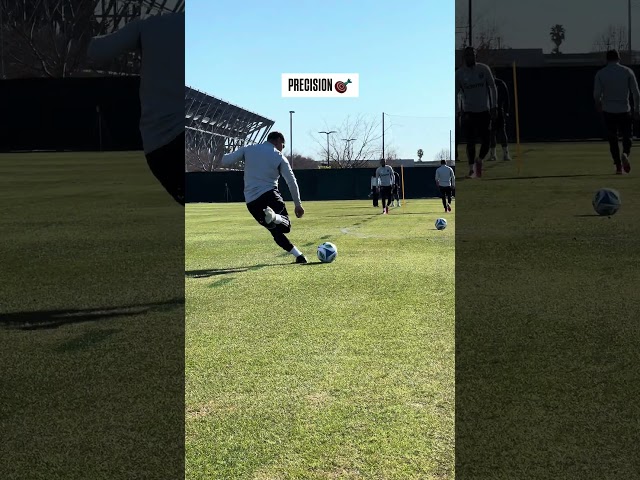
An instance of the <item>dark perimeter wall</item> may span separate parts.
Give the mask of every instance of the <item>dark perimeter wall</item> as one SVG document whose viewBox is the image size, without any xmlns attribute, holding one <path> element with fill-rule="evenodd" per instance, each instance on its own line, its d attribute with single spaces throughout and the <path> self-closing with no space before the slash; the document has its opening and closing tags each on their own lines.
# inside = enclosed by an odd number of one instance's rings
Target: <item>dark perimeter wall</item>
<svg viewBox="0 0 640 480">
<path fill-rule="evenodd" d="M 550 67 L 516 68 L 519 103 L 520 142 L 547 142 L 571 140 L 605 139 L 604 127 L 599 113 L 595 110 L 593 96 L 594 78 L 600 66 L 551 66 Z M 507 122 L 510 143 L 516 141 L 513 68 L 496 68 L 496 76 L 504 81 L 510 90 L 511 102 L 510 116 Z M 640 74 L 640 67 L 632 67 L 637 76 Z"/>
<path fill-rule="evenodd" d="M 0 80 L 0 151 L 43 150 L 99 151 L 101 146 L 100 139 L 100 125 L 102 130 L 102 150 L 142 150 L 142 144 L 139 129 L 140 108 L 138 76 L 110 77 L 55 79 L 41 78 L 10 80 Z"/>
<path fill-rule="evenodd" d="M 356 200 L 367 199 L 370 192 L 370 181 L 375 169 L 356 169 L 294 170 L 296 176 L 303 201 L 330 200 Z M 243 192 L 243 172 L 217 172 L 209 173 L 191 172 L 185 174 L 186 192 L 187 202 L 227 202 L 225 184 L 229 189 L 231 196 L 231 201 L 244 201 Z M 436 167 L 413 167 L 404 169 L 405 198 L 422 198 L 439 196 L 434 179 Z M 279 187 L 284 199 L 290 201 L 291 197 L 285 181 L 281 177 Z"/>
</svg>

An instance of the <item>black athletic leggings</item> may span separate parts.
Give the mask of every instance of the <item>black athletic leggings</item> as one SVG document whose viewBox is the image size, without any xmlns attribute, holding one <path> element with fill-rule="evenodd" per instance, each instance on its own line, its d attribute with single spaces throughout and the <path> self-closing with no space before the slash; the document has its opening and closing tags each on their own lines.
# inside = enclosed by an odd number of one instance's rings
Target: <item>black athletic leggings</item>
<svg viewBox="0 0 640 480">
<path fill-rule="evenodd" d="M 468 112 L 464 113 L 462 119 L 465 137 L 467 144 L 466 148 L 469 165 L 473 165 L 475 160 L 476 143 L 479 138 L 481 145 L 479 155 L 480 159 L 484 159 L 489 151 L 490 143 L 491 115 L 489 111 L 484 112 Z"/>
</svg>

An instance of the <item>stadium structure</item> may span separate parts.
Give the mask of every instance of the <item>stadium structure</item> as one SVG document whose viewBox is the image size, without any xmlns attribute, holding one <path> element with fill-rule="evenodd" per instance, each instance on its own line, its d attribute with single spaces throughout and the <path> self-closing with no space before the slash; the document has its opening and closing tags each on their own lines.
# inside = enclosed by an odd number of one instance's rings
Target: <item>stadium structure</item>
<svg viewBox="0 0 640 480">
<path fill-rule="evenodd" d="M 210 171 L 217 170 L 223 154 L 231 152 L 242 146 L 264 142 L 275 122 L 262 116 L 222 100 L 193 88 L 185 86 L 185 171 Z"/>
</svg>

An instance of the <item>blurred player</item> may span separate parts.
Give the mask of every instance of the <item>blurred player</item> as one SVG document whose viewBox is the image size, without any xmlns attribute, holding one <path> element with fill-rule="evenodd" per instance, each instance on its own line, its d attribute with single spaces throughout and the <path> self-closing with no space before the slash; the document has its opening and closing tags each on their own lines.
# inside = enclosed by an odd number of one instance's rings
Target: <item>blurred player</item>
<svg viewBox="0 0 640 480">
<path fill-rule="evenodd" d="M 440 160 L 441 166 L 436 169 L 435 176 L 435 182 L 440 191 L 442 201 L 445 212 L 451 212 L 452 193 L 455 188 L 455 175 L 453 169 L 446 164 L 446 160 Z"/>
<path fill-rule="evenodd" d="M 184 207 L 184 144 L 185 140 L 184 99 L 184 50 L 185 18 L 184 13 L 169 13 L 131 21 L 119 30 L 111 34 L 93 38 L 86 53 L 97 62 L 104 63 L 111 61 L 124 53 L 137 51 L 141 54 L 140 95 L 141 112 L 140 127 L 144 151 L 150 170 L 172 197 Z"/>
<path fill-rule="evenodd" d="M 395 181 L 394 194 L 396 202 L 396 206 L 399 207 L 401 206 L 400 202 L 402 190 L 401 179 L 400 173 L 399 172 L 394 170 Z"/>
<path fill-rule="evenodd" d="M 285 235 L 291 231 L 291 224 L 286 207 L 278 188 L 278 182 L 280 175 L 284 177 L 292 196 L 295 207 L 295 216 L 300 219 L 304 214 L 297 182 L 295 176 L 287 159 L 282 153 L 285 145 L 285 140 L 283 134 L 279 132 L 270 132 L 266 143 L 243 147 L 229 154 L 223 155 L 222 164 L 228 166 L 244 159 L 244 195 L 248 210 L 259 224 L 263 226 L 270 232 L 278 246 L 295 257 L 297 263 L 307 263 L 306 257 L 290 241 Z"/>
<path fill-rule="evenodd" d="M 597 110 L 602 113 L 607 133 L 612 158 L 616 168 L 616 174 L 622 174 L 622 170 L 629 174 L 631 168 L 629 159 L 632 143 L 633 119 L 638 117 L 640 111 L 639 104 L 640 94 L 635 74 L 631 69 L 620 64 L 620 56 L 618 50 L 611 50 L 606 53 L 607 65 L 596 73 L 594 84 L 594 98 Z M 633 95 L 634 112 L 632 113 L 629 101 L 629 92 Z M 622 137 L 623 151 L 620 155 L 619 140 L 619 133 Z"/>
<path fill-rule="evenodd" d="M 380 162 L 381 166 L 376 169 L 376 176 L 380 185 L 380 193 L 382 201 L 383 214 L 388 214 L 388 206 L 391 202 L 391 194 L 392 186 L 395 182 L 395 178 L 393 170 L 391 166 L 387 165 L 385 159 L 381 159 Z"/>
<path fill-rule="evenodd" d="M 378 207 L 379 193 L 379 183 L 378 179 L 375 174 L 371 178 L 371 190 L 370 197 L 372 197 L 373 203 L 373 207 Z"/>
<path fill-rule="evenodd" d="M 494 75 L 494 79 L 496 84 L 497 98 L 497 113 L 495 118 L 491 124 L 490 152 L 489 161 L 496 161 L 496 150 L 497 143 L 499 140 L 502 147 L 504 161 L 510 161 L 511 159 L 509 152 L 508 141 L 506 130 L 506 121 L 510 107 L 510 100 L 508 87 L 505 82 Z"/>
<path fill-rule="evenodd" d="M 476 55 L 474 47 L 467 47 L 464 51 L 464 65 L 455 72 L 455 94 L 462 93 L 462 103 L 464 109 L 462 115 L 462 125 L 467 144 L 467 157 L 470 168 L 468 178 L 481 178 L 483 162 L 489 151 L 490 146 L 491 120 L 496 117 L 495 103 L 497 96 L 495 81 L 488 65 L 476 62 Z M 479 155 L 476 158 L 476 141 L 479 137 L 481 144 Z"/>
</svg>

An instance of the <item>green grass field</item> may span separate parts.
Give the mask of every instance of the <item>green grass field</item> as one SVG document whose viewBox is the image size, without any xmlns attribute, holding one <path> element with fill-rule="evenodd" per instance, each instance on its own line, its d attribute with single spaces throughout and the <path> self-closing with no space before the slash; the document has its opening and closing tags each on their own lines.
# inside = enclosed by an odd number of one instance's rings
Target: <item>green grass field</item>
<svg viewBox="0 0 640 480">
<path fill-rule="evenodd" d="M 446 214 L 449 224 L 445 231 L 435 231 L 434 220 L 444 214 L 437 200 L 413 200 L 384 217 L 368 200 L 307 203 L 305 217 L 294 220 L 290 239 L 309 257 L 310 265 L 292 264 L 293 258 L 278 248 L 267 231 L 255 223 L 243 204 L 191 204 L 186 210 L 186 470 L 188 479 L 452 479 L 454 475 L 454 214 Z M 326 240 L 337 244 L 339 256 L 332 264 L 320 264 L 315 257 L 315 247 Z"/>
<path fill-rule="evenodd" d="M 638 359 L 640 298 L 637 294 L 640 257 L 640 161 L 636 158 L 631 175 L 615 176 L 606 143 L 523 145 L 523 171 L 518 175 L 515 162 L 488 163 L 483 180 L 460 180 L 458 188 L 456 247 L 456 472 L 461 478 L 496 479 L 583 479 L 636 478 L 640 469 L 640 458 L 637 454 L 640 377 Z M 615 188 L 622 194 L 622 209 L 610 218 L 596 216 L 591 205 L 592 195 L 601 187 Z"/>
<path fill-rule="evenodd" d="M 0 272 L 0 432 L 0 477 L 4 480 L 62 480 L 158 478 L 179 478 L 183 469 L 183 335 L 183 212 L 152 178 L 141 152 L 125 153 L 49 153 L 0 155 Z"/>
</svg>

